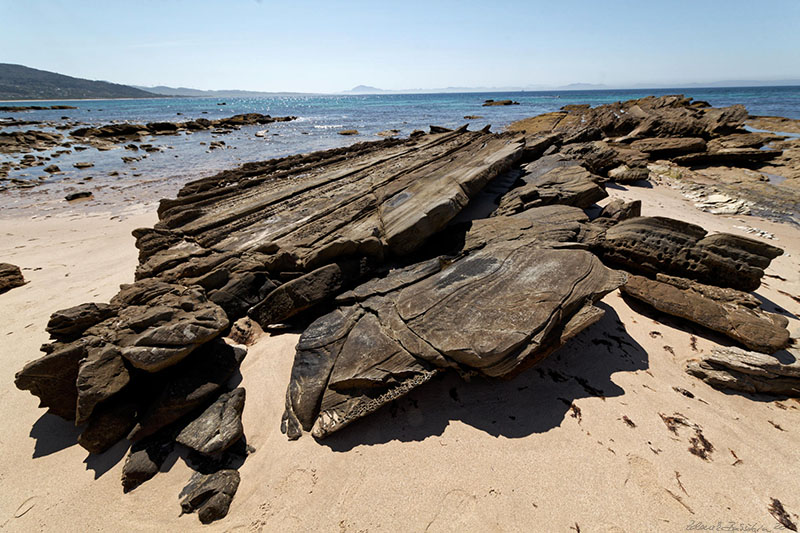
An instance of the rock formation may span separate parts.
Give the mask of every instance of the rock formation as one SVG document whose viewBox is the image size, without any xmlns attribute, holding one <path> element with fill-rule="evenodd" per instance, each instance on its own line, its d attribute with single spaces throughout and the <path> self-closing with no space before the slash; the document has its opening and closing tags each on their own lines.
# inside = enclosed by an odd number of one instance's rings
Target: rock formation
<svg viewBox="0 0 800 533">
<path fill-rule="evenodd" d="M 78 443 L 97 454 L 126 437 L 134 442 L 123 470 L 124 490 L 131 490 L 156 474 L 173 446 L 187 446 L 203 466 L 188 488 L 181 507 L 206 522 L 225 516 L 240 479 L 233 467 L 247 454 L 241 416 L 246 392 L 228 386 L 247 350 L 229 339 L 249 339 L 244 316 L 265 328 L 284 323 L 307 326 L 297 345 L 281 427 L 293 439 L 308 431 L 320 439 L 444 372 L 510 378 L 543 359 L 604 314 L 595 302 L 618 287 L 657 309 L 727 335 L 747 347 L 772 353 L 789 343 L 785 319 L 761 310 L 750 292 L 759 286 L 765 268 L 782 250 L 752 239 L 725 234 L 710 235 L 698 226 L 667 218 L 641 217 L 640 203 L 609 202 L 592 220 L 584 210 L 606 197 L 605 182 L 617 175 L 641 176 L 651 159 L 746 149 L 729 145 L 753 142 L 735 138 L 747 113 L 740 107 L 712 109 L 680 97 L 662 97 L 593 108 L 579 106 L 533 119 L 530 132 L 497 134 L 432 127 L 431 132 L 254 163 L 185 185 L 176 198 L 161 200 L 156 226 L 134 231 L 140 256 L 135 279 L 107 304 L 91 303 L 56 312 L 46 326 L 53 340 L 42 348 L 46 354 L 17 373 L 16 386 L 38 396 L 42 407 L 83 427 Z"/>
<path fill-rule="evenodd" d="M 688 372 L 717 388 L 730 389 L 752 393 L 763 393 L 800 398 L 800 364 L 796 359 L 790 363 L 784 363 L 775 357 L 761 353 L 751 352 L 734 347 L 713 349 L 710 354 L 703 356 L 701 360 L 690 362 L 687 368 Z"/>
<path fill-rule="evenodd" d="M 8 263 L 0 263 L 0 294 L 4 293 L 13 288 L 21 286 L 26 283 L 19 267 Z"/>
</svg>

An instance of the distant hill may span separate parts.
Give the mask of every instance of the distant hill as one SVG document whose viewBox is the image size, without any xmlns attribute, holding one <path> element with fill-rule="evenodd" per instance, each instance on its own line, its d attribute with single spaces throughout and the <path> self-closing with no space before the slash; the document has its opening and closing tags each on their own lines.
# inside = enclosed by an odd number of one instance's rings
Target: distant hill
<svg viewBox="0 0 800 533">
<path fill-rule="evenodd" d="M 572 83 L 567 85 L 558 87 L 555 89 L 559 90 L 563 90 L 567 91 L 572 90 L 602 90 L 610 88 L 605 85 L 600 84 L 582 83 Z"/>
<path fill-rule="evenodd" d="M 156 86 L 152 87 L 135 85 L 135 88 L 152 93 L 160 95 L 190 97 L 202 97 L 235 98 L 260 97 L 266 96 L 303 95 L 311 93 L 286 92 L 269 92 L 238 90 L 200 90 L 191 88 L 181 87 Z"/>
<path fill-rule="evenodd" d="M 343 92 L 345 93 L 360 94 L 373 94 L 387 92 L 385 90 L 371 86 L 359 85 L 349 90 Z"/>
<path fill-rule="evenodd" d="M 157 95 L 133 87 L 101 81 L 96 81 L 72 77 L 51 72 L 31 68 L 20 65 L 0 63 L 0 100 L 52 100 L 75 99 L 110 98 L 151 98 Z"/>
</svg>

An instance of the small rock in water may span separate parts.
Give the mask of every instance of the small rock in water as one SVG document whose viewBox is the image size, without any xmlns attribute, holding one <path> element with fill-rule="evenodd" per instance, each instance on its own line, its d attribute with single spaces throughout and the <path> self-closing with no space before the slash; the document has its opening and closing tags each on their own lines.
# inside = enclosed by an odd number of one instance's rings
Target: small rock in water
<svg viewBox="0 0 800 533">
<path fill-rule="evenodd" d="M 77 162 L 72 165 L 76 168 L 81 169 L 90 168 L 94 166 L 94 164 L 90 162 Z M 78 149 L 78 147 L 75 148 Z"/>
<path fill-rule="evenodd" d="M 358 130 L 354 129 L 350 129 L 348 130 L 342 130 L 338 132 L 338 134 L 346 136 L 358 135 L 359 134 Z"/>
</svg>

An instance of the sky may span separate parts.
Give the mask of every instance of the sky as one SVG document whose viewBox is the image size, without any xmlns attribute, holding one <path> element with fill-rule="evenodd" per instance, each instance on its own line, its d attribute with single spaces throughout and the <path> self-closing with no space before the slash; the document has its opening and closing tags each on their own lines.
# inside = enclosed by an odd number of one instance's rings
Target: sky
<svg viewBox="0 0 800 533">
<path fill-rule="evenodd" d="M 234 0 L 223 1 L 187 0 L 87 1 L 77 0 L 0 0 L 0 60 L 78 77 L 138 85 L 270 91 L 338 92 L 362 84 L 387 89 L 426 89 L 448 87 L 525 87 L 591 83 L 620 87 L 638 85 L 669 87 L 724 80 L 771 80 L 800 79 L 800 0 L 623 0 L 526 0 L 460 1 Z"/>
</svg>

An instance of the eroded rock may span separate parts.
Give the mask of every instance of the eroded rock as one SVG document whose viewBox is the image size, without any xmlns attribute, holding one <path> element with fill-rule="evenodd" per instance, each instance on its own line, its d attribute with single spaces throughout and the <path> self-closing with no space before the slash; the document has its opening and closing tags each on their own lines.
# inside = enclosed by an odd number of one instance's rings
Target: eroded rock
<svg viewBox="0 0 800 533">
<path fill-rule="evenodd" d="M 181 494 L 184 498 L 181 502 L 182 513 L 191 513 L 196 511 L 202 524 L 207 524 L 226 516 L 233 498 L 238 488 L 240 476 L 237 470 L 226 469 L 205 475 L 196 472 Z"/>
<path fill-rule="evenodd" d="M 230 392 L 223 394 L 211 405 L 196 418 L 183 428 L 176 438 L 177 442 L 204 454 L 215 454 L 224 451 L 243 436 L 243 428 L 241 418 L 245 400 L 245 390 L 240 387 Z"/>
<path fill-rule="evenodd" d="M 800 397 L 800 363 L 796 360 L 790 363 L 784 363 L 773 356 L 732 347 L 712 349 L 710 354 L 704 355 L 697 361 L 690 361 L 687 366 L 687 372 L 720 389 L 729 389 L 752 393 L 762 393 L 795 397 Z"/>
<path fill-rule="evenodd" d="M 739 291 L 704 285 L 679 278 L 659 275 L 656 281 L 640 276 L 630 276 L 626 284 L 621 288 L 622 292 L 653 307 L 659 311 L 691 321 L 728 336 L 750 349 L 770 354 L 789 346 L 788 318 L 760 309 L 760 301 L 751 295 Z"/>
<path fill-rule="evenodd" d="M 13 288 L 21 286 L 26 283 L 19 267 L 8 263 L 0 263 L 0 294 L 1 294 Z"/>
</svg>

